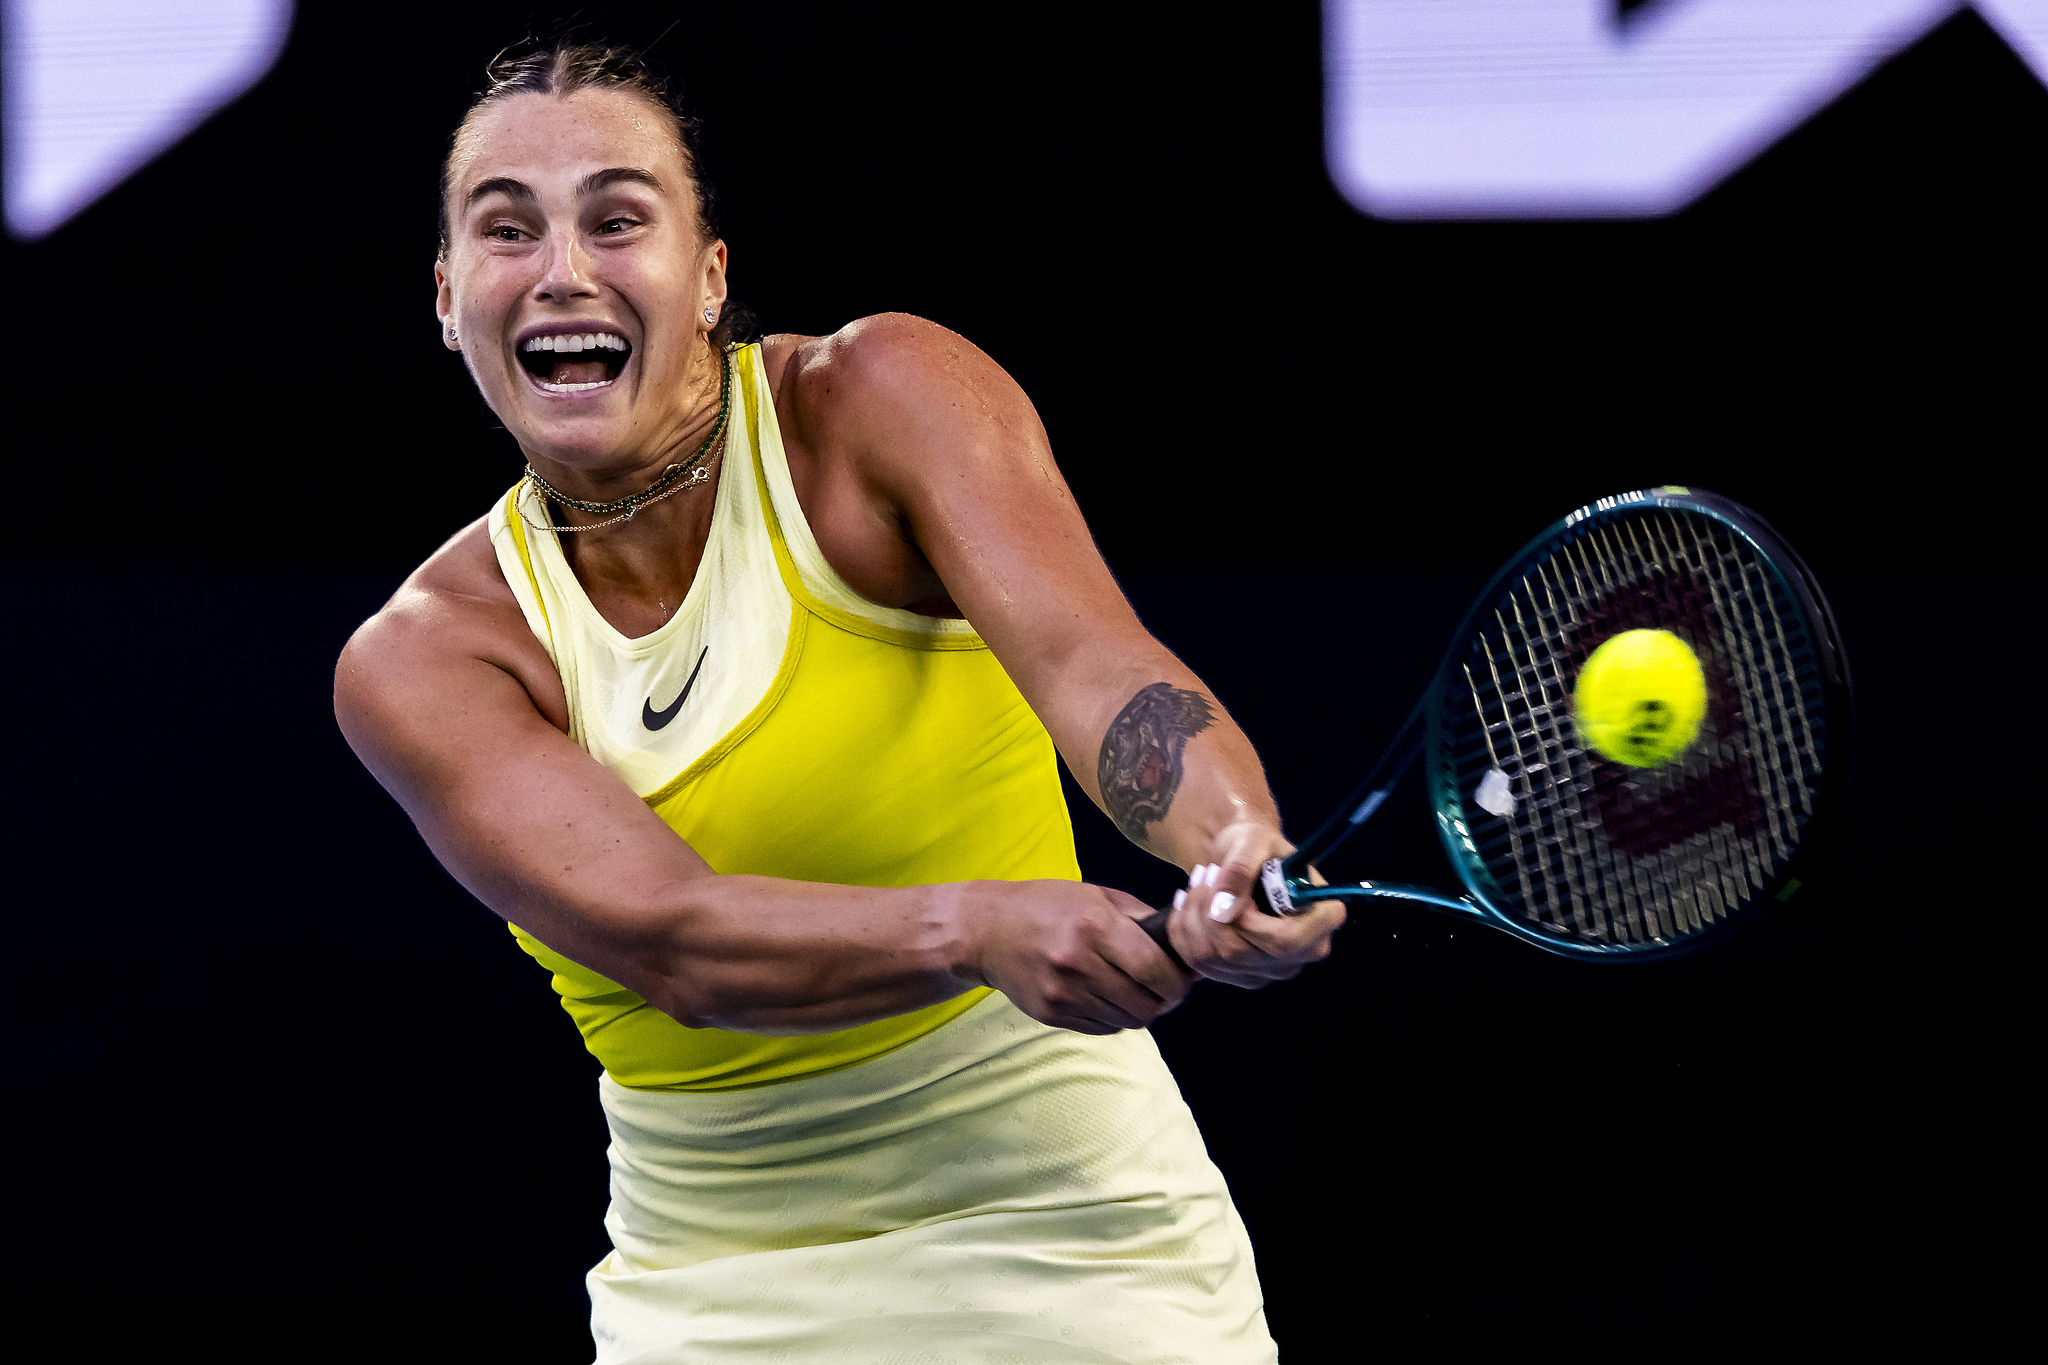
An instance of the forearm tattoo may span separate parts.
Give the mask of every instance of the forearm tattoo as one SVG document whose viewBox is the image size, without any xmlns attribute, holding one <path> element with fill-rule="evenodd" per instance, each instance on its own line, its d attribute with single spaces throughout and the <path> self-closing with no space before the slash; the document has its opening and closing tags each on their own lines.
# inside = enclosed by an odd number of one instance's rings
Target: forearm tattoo
<svg viewBox="0 0 2048 1365">
<path fill-rule="evenodd" d="M 1099 753 L 1097 775 L 1105 810 L 1128 838 L 1142 846 L 1148 844 L 1147 826 L 1167 818 L 1183 776 L 1183 752 L 1189 739 L 1213 725 L 1213 706 L 1202 694 L 1158 682 L 1140 689 L 1109 726 Z"/>
</svg>

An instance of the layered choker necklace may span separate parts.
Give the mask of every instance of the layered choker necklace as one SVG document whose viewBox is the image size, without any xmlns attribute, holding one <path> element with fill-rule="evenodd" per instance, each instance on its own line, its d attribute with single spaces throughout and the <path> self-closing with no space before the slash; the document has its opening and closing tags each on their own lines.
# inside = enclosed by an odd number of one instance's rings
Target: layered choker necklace
<svg viewBox="0 0 2048 1365">
<path fill-rule="evenodd" d="M 711 430 L 693 454 L 681 463 L 669 465 L 648 488 L 613 502 L 595 502 L 570 497 L 555 489 L 528 464 L 524 473 L 547 500 L 589 514 L 606 517 L 610 519 L 586 525 L 540 525 L 526 520 L 538 530 L 550 530 L 560 533 L 592 530 L 631 520 L 641 507 L 708 481 L 711 466 L 723 449 L 728 425 L 732 364 L 729 354 L 720 353 L 721 378 L 719 410 Z"/>
</svg>

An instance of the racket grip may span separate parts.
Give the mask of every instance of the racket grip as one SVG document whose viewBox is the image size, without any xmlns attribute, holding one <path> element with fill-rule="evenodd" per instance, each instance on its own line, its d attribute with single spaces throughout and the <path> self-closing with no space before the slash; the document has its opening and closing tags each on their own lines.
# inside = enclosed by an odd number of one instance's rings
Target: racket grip
<svg viewBox="0 0 2048 1365">
<path fill-rule="evenodd" d="M 1146 932 L 1173 964 L 1183 972 L 1191 972 L 1191 970 L 1172 945 L 1168 931 L 1168 925 L 1172 911 L 1170 907 L 1154 911 L 1150 916 L 1138 922 L 1139 927 Z"/>
<path fill-rule="evenodd" d="M 1285 880 L 1279 859 L 1271 859 L 1263 866 L 1261 877 L 1253 882 L 1249 893 L 1254 904 L 1263 914 L 1293 913 L 1292 901 L 1287 899 Z M 1157 910 L 1137 923 L 1153 940 L 1173 963 L 1184 972 L 1191 970 L 1172 945 L 1168 930 L 1172 907 Z M 1275 910 L 1272 893 L 1275 889 L 1288 906 L 1287 911 Z"/>
</svg>

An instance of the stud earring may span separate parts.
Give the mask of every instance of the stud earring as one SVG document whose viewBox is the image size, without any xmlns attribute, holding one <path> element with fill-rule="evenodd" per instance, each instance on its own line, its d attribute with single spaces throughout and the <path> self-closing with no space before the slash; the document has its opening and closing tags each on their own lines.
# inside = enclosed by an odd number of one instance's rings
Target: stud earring
<svg viewBox="0 0 2048 1365">
<path fill-rule="evenodd" d="M 715 322 L 715 310 L 707 307 L 704 311 L 704 317 L 707 324 L 711 324 Z"/>
</svg>

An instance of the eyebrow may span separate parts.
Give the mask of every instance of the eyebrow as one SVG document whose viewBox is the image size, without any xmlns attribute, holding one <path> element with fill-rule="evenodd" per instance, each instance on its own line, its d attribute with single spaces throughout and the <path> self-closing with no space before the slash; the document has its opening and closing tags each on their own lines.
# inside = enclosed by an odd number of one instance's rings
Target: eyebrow
<svg viewBox="0 0 2048 1365">
<path fill-rule="evenodd" d="M 613 167 L 594 172 L 584 178 L 577 188 L 578 197 L 586 197 L 616 184 L 628 183 L 642 185 L 658 193 L 664 193 L 663 185 L 652 172 L 641 168 Z M 530 185 L 509 177 L 493 177 L 479 183 L 469 191 L 465 199 L 466 205 L 472 205 L 490 194 L 497 193 L 524 203 L 538 203 L 538 195 Z"/>
<path fill-rule="evenodd" d="M 539 201 L 536 192 L 525 183 L 508 177 L 493 177 L 477 184 L 466 196 L 465 203 L 471 205 L 493 193 L 499 193 L 515 200 L 531 203 Z"/>
<path fill-rule="evenodd" d="M 578 187 L 578 197 L 588 196 L 613 185 L 627 183 L 643 185 L 657 193 L 664 193 L 664 187 L 651 171 L 638 168 L 614 167 L 594 172 L 585 178 Z"/>
</svg>

